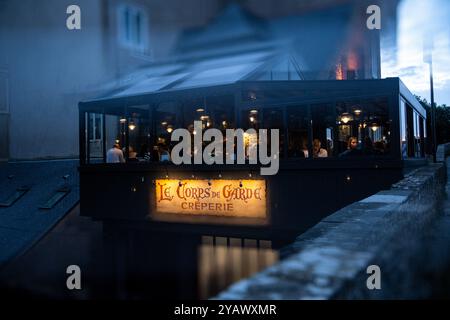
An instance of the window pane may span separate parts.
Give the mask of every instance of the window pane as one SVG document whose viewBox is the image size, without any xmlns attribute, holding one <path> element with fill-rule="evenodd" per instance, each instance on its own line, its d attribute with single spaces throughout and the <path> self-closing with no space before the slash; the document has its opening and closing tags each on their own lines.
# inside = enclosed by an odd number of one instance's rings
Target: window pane
<svg viewBox="0 0 450 320">
<path fill-rule="evenodd" d="M 243 129 L 247 129 L 252 128 L 256 130 L 258 130 L 261 126 L 260 121 L 261 123 L 261 109 L 259 108 L 252 108 L 254 109 L 246 110 L 242 111 L 242 121 Z"/>
<path fill-rule="evenodd" d="M 401 154 L 403 158 L 407 158 L 408 152 L 407 148 L 408 148 L 407 138 L 406 123 L 406 107 L 405 103 L 402 99 L 400 105 L 400 136 Z"/>
<path fill-rule="evenodd" d="M 129 136 L 128 162 L 137 162 L 147 160 L 146 155 L 150 152 L 151 148 L 151 129 L 149 117 L 149 105 L 139 105 L 135 106 L 128 106 L 128 117 L 127 121 Z"/>
<path fill-rule="evenodd" d="M 284 127 L 283 110 L 279 108 L 268 108 L 263 110 L 263 117 L 261 129 L 279 129 L 279 144 L 280 158 L 284 157 L 285 150 L 284 143 L 285 134 Z M 269 138 L 268 145 L 268 150 L 271 150 L 271 142 Z M 268 137 L 270 137 L 270 133 L 268 133 Z"/>
<path fill-rule="evenodd" d="M 106 145 L 107 151 L 115 145 L 117 143 L 120 144 L 122 148 L 124 145 L 123 141 L 122 143 L 121 132 L 121 128 L 120 117 L 116 115 L 106 115 L 105 117 Z M 122 130 L 122 134 L 124 133 Z"/>
<path fill-rule="evenodd" d="M 94 139 L 97 140 L 101 140 L 102 136 L 102 115 L 100 114 L 95 114 L 94 132 Z"/>
<path fill-rule="evenodd" d="M 337 153 L 341 156 L 366 156 L 385 155 L 390 152 L 391 120 L 388 113 L 388 99 L 384 97 L 371 98 L 349 101 L 343 101 L 337 103 L 338 142 L 336 148 L 338 149 Z"/>
<path fill-rule="evenodd" d="M 94 137 L 93 132 L 94 123 L 93 119 L 95 114 L 91 113 L 88 113 L 88 123 L 87 121 L 88 129 L 88 138 L 90 141 L 93 140 Z"/>
<path fill-rule="evenodd" d="M 296 106 L 287 108 L 288 126 L 288 158 L 306 158 L 309 156 L 308 145 L 308 113 L 307 106 Z"/>
<path fill-rule="evenodd" d="M 170 159 L 168 157 L 172 146 L 171 143 L 171 136 L 172 132 L 176 129 L 179 119 L 176 115 L 180 113 L 181 106 L 176 102 L 172 101 L 168 101 L 159 104 L 156 109 L 154 114 L 155 120 L 154 119 L 155 129 L 155 136 L 152 140 L 153 144 L 153 150 L 159 152 L 159 160 L 165 161 Z"/>
<path fill-rule="evenodd" d="M 421 143 L 420 126 L 421 119 L 419 115 L 415 110 L 414 113 L 414 133 L 415 153 L 415 157 L 421 157 L 422 151 Z"/>
<path fill-rule="evenodd" d="M 333 156 L 334 152 L 335 121 L 334 111 L 331 104 L 312 104 L 311 109 L 312 125 L 313 137 L 312 154 L 314 158 L 325 158 Z"/>
<path fill-rule="evenodd" d="M 89 129 L 88 127 L 89 147 L 89 157 L 91 161 L 97 158 L 103 158 L 103 144 L 101 139 L 102 127 L 102 115 L 94 113 L 89 113 L 88 121 Z"/>
</svg>

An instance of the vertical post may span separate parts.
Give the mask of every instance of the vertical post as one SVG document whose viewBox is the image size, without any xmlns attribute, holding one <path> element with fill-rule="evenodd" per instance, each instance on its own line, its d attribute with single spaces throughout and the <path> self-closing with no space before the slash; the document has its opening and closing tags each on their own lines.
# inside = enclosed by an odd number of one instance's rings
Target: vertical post
<svg viewBox="0 0 450 320">
<path fill-rule="evenodd" d="M 308 158 L 312 159 L 313 157 L 313 128 L 312 109 L 312 105 L 308 103 L 307 107 L 308 127 Z"/>
<path fill-rule="evenodd" d="M 127 104 L 125 108 L 125 112 L 126 116 L 125 117 L 127 120 L 125 124 L 125 153 L 124 155 L 125 157 L 127 163 L 129 159 L 129 127 L 130 119 L 128 106 Z"/>
<path fill-rule="evenodd" d="M 90 133 L 92 129 L 91 119 L 90 118 L 92 113 L 88 112 L 85 113 L 86 117 L 85 120 L 87 124 L 86 129 L 85 135 L 86 137 L 86 155 L 87 163 L 90 164 L 90 143 Z"/>
<path fill-rule="evenodd" d="M 82 165 L 86 164 L 86 124 L 85 113 L 83 109 L 82 110 L 81 105 L 79 105 L 79 155 L 80 165 Z"/>
<path fill-rule="evenodd" d="M 288 136 L 289 132 L 288 131 L 288 121 L 287 108 L 285 105 L 282 109 L 281 107 L 282 113 L 282 118 L 283 124 L 284 130 L 283 128 L 284 137 L 283 142 L 284 146 L 283 151 L 283 158 L 286 159 L 288 158 L 288 151 L 289 147 L 288 142 L 289 144 Z"/>
<path fill-rule="evenodd" d="M 106 126 L 106 120 L 105 109 L 103 109 L 102 120 L 102 146 L 103 162 L 106 163 Z"/>
<path fill-rule="evenodd" d="M 432 146 L 433 162 L 436 163 L 436 151 L 437 147 L 436 130 L 436 116 L 435 112 L 436 112 L 434 100 L 433 72 L 432 67 L 432 60 L 433 40 L 433 36 L 431 32 L 426 32 L 423 36 L 423 58 L 424 62 L 429 64 L 430 82 L 431 107 L 431 126 L 432 142 Z"/>
<path fill-rule="evenodd" d="M 436 163 L 436 151 L 437 147 L 436 130 L 436 110 L 434 100 L 434 94 L 433 77 L 432 62 L 432 58 L 430 57 L 429 65 L 430 75 L 430 84 L 431 104 L 431 115 L 432 135 L 432 144 L 433 162 Z"/>
</svg>

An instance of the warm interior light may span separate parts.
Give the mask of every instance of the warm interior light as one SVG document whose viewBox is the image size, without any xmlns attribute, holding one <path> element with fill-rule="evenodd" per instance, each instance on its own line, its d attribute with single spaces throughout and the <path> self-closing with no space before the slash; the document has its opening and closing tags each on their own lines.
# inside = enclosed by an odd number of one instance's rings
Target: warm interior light
<svg viewBox="0 0 450 320">
<path fill-rule="evenodd" d="M 202 120 L 206 120 L 210 117 L 206 115 L 204 115 L 200 117 L 201 120 L 204 121 Z"/>
<path fill-rule="evenodd" d="M 129 128 L 132 132 L 136 127 L 136 126 L 132 120 L 129 125 Z"/>
<path fill-rule="evenodd" d="M 126 121 L 126 119 L 122 117 L 122 119 L 121 117 L 119 121 L 121 122 L 119 123 L 125 123 Z"/>
<path fill-rule="evenodd" d="M 379 127 L 377 125 L 373 125 L 371 128 L 373 132 L 376 132 L 377 131 Z"/>
<path fill-rule="evenodd" d="M 222 124 L 225 128 L 227 126 L 227 122 L 224 120 L 223 122 L 222 120 Z"/>
<path fill-rule="evenodd" d="M 340 63 L 336 65 L 335 76 L 336 76 L 336 80 L 343 80 L 344 78 L 344 74 L 343 67 L 341 63 Z"/>
<path fill-rule="evenodd" d="M 202 109 L 201 107 L 195 110 L 200 113 L 205 111 L 203 107 Z"/>
<path fill-rule="evenodd" d="M 250 114 L 257 114 L 258 112 L 258 110 L 254 109 L 252 110 L 250 110 Z"/>
<path fill-rule="evenodd" d="M 346 124 L 351 120 L 353 119 L 347 114 L 343 114 L 341 117 L 341 121 L 345 124 Z"/>
<path fill-rule="evenodd" d="M 168 126 L 166 130 L 167 130 L 168 133 L 172 133 L 173 129 L 173 127 L 172 126 Z"/>
<path fill-rule="evenodd" d="M 362 111 L 359 109 L 355 109 L 357 110 L 354 110 L 355 115 L 359 116 L 360 115 Z"/>
<path fill-rule="evenodd" d="M 254 122 L 255 120 L 256 119 L 252 116 L 250 116 L 249 120 L 251 121 L 249 122 Z"/>
<path fill-rule="evenodd" d="M 161 122 L 162 127 L 163 126 L 166 126 L 167 125 L 167 121 L 165 121 Z"/>
</svg>

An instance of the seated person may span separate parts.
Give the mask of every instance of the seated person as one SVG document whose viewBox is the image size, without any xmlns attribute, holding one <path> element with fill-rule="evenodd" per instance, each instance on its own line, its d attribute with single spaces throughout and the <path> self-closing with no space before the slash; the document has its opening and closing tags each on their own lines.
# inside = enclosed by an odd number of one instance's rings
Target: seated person
<svg viewBox="0 0 450 320">
<path fill-rule="evenodd" d="M 150 157 L 151 161 L 156 162 L 158 162 L 160 160 L 159 147 L 156 145 L 154 145 L 152 150 L 150 154 Z"/>
<path fill-rule="evenodd" d="M 351 137 L 348 139 L 347 150 L 343 152 L 338 156 L 341 157 L 346 157 L 357 156 L 362 154 L 361 150 L 358 149 L 358 139 L 355 137 Z"/>
<path fill-rule="evenodd" d="M 160 145 L 162 146 L 158 149 L 160 150 L 159 153 L 160 156 L 159 161 L 162 162 L 170 161 L 170 154 L 166 146 Z"/>
<path fill-rule="evenodd" d="M 362 151 L 363 156 L 364 155 L 372 155 L 374 154 L 374 150 L 372 141 L 370 137 L 366 136 L 364 139 L 364 143 Z"/>
<path fill-rule="evenodd" d="M 135 152 L 133 148 L 131 146 L 129 147 L 128 162 L 138 162 L 139 160 L 137 158 L 137 152 Z"/>
<path fill-rule="evenodd" d="M 304 156 L 302 157 L 307 158 L 309 157 L 309 155 L 308 144 L 307 139 L 305 136 L 302 140 L 302 151 Z"/>
<path fill-rule="evenodd" d="M 333 141 L 331 139 L 327 139 L 327 150 L 328 154 L 332 154 L 331 155 L 333 154 L 334 146 Z"/>
<path fill-rule="evenodd" d="M 374 143 L 374 153 L 378 155 L 384 154 L 386 150 L 386 148 L 384 142 L 380 140 Z"/>
<path fill-rule="evenodd" d="M 316 158 L 323 158 L 328 157 L 328 153 L 326 149 L 321 148 L 321 143 L 319 139 L 314 139 L 313 142 L 313 157 Z"/>
<path fill-rule="evenodd" d="M 291 158 L 305 158 L 303 150 L 299 147 L 299 143 L 296 141 L 289 140 L 288 157 Z"/>
<path fill-rule="evenodd" d="M 114 144 L 112 148 L 108 150 L 108 151 L 106 155 L 106 162 L 109 163 L 124 163 L 125 161 L 122 150 L 121 151 L 120 145 L 116 143 L 117 144 Z"/>
</svg>

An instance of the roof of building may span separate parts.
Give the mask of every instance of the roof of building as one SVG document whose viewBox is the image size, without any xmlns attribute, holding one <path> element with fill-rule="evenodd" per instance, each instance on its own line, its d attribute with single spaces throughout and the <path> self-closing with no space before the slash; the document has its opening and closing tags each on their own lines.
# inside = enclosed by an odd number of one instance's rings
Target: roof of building
<svg viewBox="0 0 450 320">
<path fill-rule="evenodd" d="M 29 190 L 9 207 L 0 207 L 0 266 L 12 258 L 25 251 L 44 235 L 64 217 L 66 213 L 79 202 L 79 179 L 77 167 L 79 160 L 65 160 L 63 161 L 35 161 L 12 163 L 0 163 L 0 203 L 6 200 L 19 190 Z M 66 186 L 67 194 L 50 208 L 43 209 L 39 208 L 53 201 L 56 192 Z"/>
<path fill-rule="evenodd" d="M 328 10 L 297 16 L 293 16 L 269 20 L 260 19 L 236 4 L 231 4 L 206 26 L 185 30 L 180 36 L 173 54 L 167 60 L 151 64 L 128 75 L 122 79 L 121 86 L 105 94 L 100 98 L 115 98 L 138 95 L 161 91 L 183 89 L 235 83 L 239 81 L 270 80 L 305 80 L 328 79 L 335 66 L 336 60 L 342 50 L 348 36 L 351 7 L 341 6 Z"/>
</svg>

